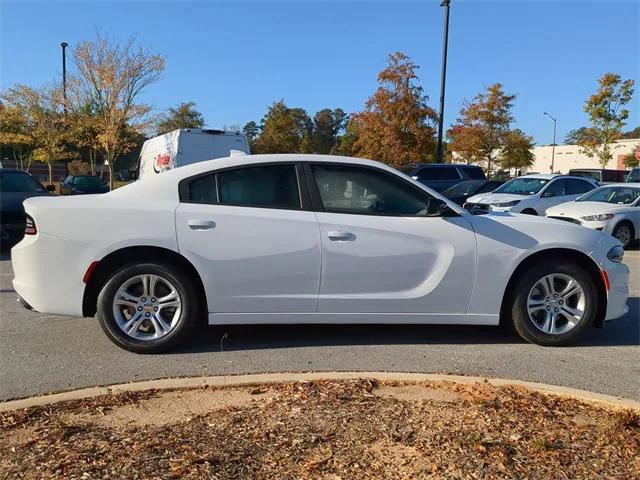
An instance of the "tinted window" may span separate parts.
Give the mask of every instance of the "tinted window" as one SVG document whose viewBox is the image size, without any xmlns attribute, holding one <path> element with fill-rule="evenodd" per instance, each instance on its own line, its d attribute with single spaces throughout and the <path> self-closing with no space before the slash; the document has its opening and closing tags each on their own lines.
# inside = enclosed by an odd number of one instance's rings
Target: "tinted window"
<svg viewBox="0 0 640 480">
<path fill-rule="evenodd" d="M 476 192 L 479 186 L 478 182 L 472 181 L 462 181 L 451 187 L 450 187 L 442 192 L 443 195 L 449 198 L 454 197 L 469 195 Z"/>
<path fill-rule="evenodd" d="M 556 180 L 551 183 L 545 191 L 543 195 L 552 193 L 554 197 L 555 196 L 562 196 L 564 191 L 564 187 L 565 181 L 563 180 Z"/>
<path fill-rule="evenodd" d="M 540 191 L 550 180 L 538 178 L 519 177 L 511 180 L 499 187 L 493 192 L 498 193 L 507 193 L 525 195 L 533 195 Z"/>
<path fill-rule="evenodd" d="M 481 188 L 475 193 L 485 193 L 494 191 L 494 190 L 502 184 L 502 182 L 488 182 L 484 184 L 483 184 Z"/>
<path fill-rule="evenodd" d="M 629 173 L 628 177 L 626 181 L 629 182 L 640 182 L 640 168 L 635 168 Z"/>
<path fill-rule="evenodd" d="M 407 175 L 411 175 L 414 170 L 415 170 L 416 166 L 414 165 L 403 165 L 403 166 L 396 167 L 399 171 Z"/>
<path fill-rule="evenodd" d="M 471 179 L 484 179 L 486 178 L 484 173 L 481 168 L 464 167 L 462 168 L 467 177 Z"/>
<path fill-rule="evenodd" d="M 220 203 L 241 206 L 250 206 L 272 208 L 280 208 L 299 209 L 301 205 L 298 188 L 297 177 L 294 165 L 275 165 L 269 166 L 250 167 L 218 173 L 218 195 Z"/>
<path fill-rule="evenodd" d="M 207 204 L 214 204 L 218 203 L 216 180 L 215 174 L 211 174 L 203 177 L 198 178 L 190 182 L 189 187 L 189 200 L 193 202 Z"/>
<path fill-rule="evenodd" d="M 0 192 L 38 192 L 46 190 L 41 185 L 28 174 L 20 172 L 2 172 L 0 175 Z"/>
<path fill-rule="evenodd" d="M 459 174 L 455 167 L 443 166 L 436 166 L 432 167 L 427 167 L 420 170 L 417 174 L 420 180 L 456 180 L 460 178 Z"/>
<path fill-rule="evenodd" d="M 100 178 L 92 176 L 79 176 L 74 178 L 73 184 L 81 188 L 104 188 L 105 184 Z"/>
<path fill-rule="evenodd" d="M 585 181 L 574 179 L 565 179 L 565 195 L 570 195 L 581 194 L 589 191 L 595 188 L 591 183 Z"/>
<path fill-rule="evenodd" d="M 324 209 L 329 212 L 376 215 L 413 215 L 422 216 L 428 214 L 428 195 L 406 184 L 392 175 L 378 170 L 357 167 L 326 165 L 313 165 L 312 170 Z"/>
</svg>

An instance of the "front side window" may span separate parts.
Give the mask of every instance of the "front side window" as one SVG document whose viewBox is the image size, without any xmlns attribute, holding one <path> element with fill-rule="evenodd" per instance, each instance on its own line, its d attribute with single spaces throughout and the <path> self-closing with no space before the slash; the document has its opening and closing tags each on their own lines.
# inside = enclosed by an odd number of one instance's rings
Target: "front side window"
<svg viewBox="0 0 640 480">
<path fill-rule="evenodd" d="M 29 174 L 20 172 L 0 173 L 0 192 L 38 192 L 45 191 L 41 184 L 32 178 Z"/>
<path fill-rule="evenodd" d="M 535 195 L 550 181 L 546 179 L 521 177 L 520 178 L 516 178 L 507 182 L 495 190 L 494 193 L 504 193 L 524 195 Z"/>
<path fill-rule="evenodd" d="M 575 179 L 565 179 L 565 195 L 572 195 L 581 194 L 589 191 L 595 188 L 594 185 L 586 181 Z"/>
<path fill-rule="evenodd" d="M 551 183 L 546 189 L 543 194 L 545 196 L 564 196 L 564 184 L 565 184 L 564 180 L 556 180 Z"/>
<path fill-rule="evenodd" d="M 229 205 L 253 207 L 297 209 L 301 208 L 296 171 L 294 165 L 269 165 L 243 168 L 219 172 L 217 176 L 218 195 L 219 203 Z"/>
<path fill-rule="evenodd" d="M 312 171 L 324 210 L 328 212 L 356 214 L 396 216 L 424 216 L 435 213 L 436 203 L 426 192 L 422 192 L 405 183 L 391 174 L 376 169 L 347 166 L 325 165 L 312 165 Z"/>
</svg>

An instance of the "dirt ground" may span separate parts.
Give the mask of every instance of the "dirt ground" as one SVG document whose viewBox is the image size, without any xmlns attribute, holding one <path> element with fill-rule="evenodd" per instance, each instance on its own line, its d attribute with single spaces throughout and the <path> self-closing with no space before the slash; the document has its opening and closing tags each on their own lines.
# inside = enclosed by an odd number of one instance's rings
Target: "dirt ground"
<svg viewBox="0 0 640 480">
<path fill-rule="evenodd" d="M 117 394 L 0 414 L 0 479 L 154 479 L 158 478 L 217 479 L 393 479 L 418 478 L 625 479 L 640 478 L 640 417 L 638 412 L 600 407 L 565 398 L 540 394 L 516 387 L 495 387 L 485 383 L 466 385 L 447 383 L 382 383 L 371 380 L 309 382 L 242 388 L 218 388 Z"/>
</svg>

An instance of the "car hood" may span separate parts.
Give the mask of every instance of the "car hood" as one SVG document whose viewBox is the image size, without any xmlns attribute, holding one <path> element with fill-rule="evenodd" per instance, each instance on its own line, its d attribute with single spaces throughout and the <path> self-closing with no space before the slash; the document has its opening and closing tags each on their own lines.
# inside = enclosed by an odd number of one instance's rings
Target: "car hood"
<svg viewBox="0 0 640 480">
<path fill-rule="evenodd" d="M 0 212 L 17 211 L 23 211 L 23 203 L 27 198 L 46 196 L 50 196 L 50 192 L 45 191 L 41 192 L 4 192 L 0 193 Z"/>
<path fill-rule="evenodd" d="M 587 215 L 591 215 L 611 213 L 621 213 L 630 209 L 634 208 L 627 205 L 612 204 L 604 202 L 595 202 L 583 201 L 581 202 L 568 202 L 549 208 L 546 212 L 547 216 L 565 216 L 573 218 Z"/>
<path fill-rule="evenodd" d="M 524 195 L 504 193 L 483 193 L 468 198 L 467 201 L 471 203 L 483 203 L 488 204 L 501 203 L 508 202 L 516 200 L 522 200 L 529 197 L 528 195 Z"/>
</svg>

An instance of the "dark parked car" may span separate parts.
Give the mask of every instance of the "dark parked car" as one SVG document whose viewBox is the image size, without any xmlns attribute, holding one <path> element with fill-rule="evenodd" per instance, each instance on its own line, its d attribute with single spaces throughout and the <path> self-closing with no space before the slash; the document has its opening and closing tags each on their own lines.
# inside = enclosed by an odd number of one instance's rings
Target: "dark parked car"
<svg viewBox="0 0 640 480">
<path fill-rule="evenodd" d="M 502 180 L 470 180 L 466 181 L 463 181 L 443 191 L 442 194 L 459 205 L 463 205 L 468 197 L 478 194 L 491 192 L 497 188 L 505 182 Z"/>
<path fill-rule="evenodd" d="M 0 168 L 0 246 L 3 250 L 9 248 L 21 240 L 24 234 L 26 217 L 23 205 L 24 200 L 31 197 L 49 195 L 51 193 L 29 174 L 25 172 L 17 170 L 12 170 Z"/>
<path fill-rule="evenodd" d="M 600 183 L 619 183 L 624 182 L 630 171 L 623 170 L 607 169 L 570 169 L 568 174 L 574 176 L 586 177 L 587 178 L 592 178 Z"/>
<path fill-rule="evenodd" d="M 68 176 L 60 186 L 60 191 L 61 195 L 97 194 L 101 193 L 105 193 L 109 191 L 108 187 L 102 179 L 96 176 L 88 175 L 78 175 L 76 176 Z"/>
<path fill-rule="evenodd" d="M 441 192 L 465 180 L 480 180 L 487 179 L 482 169 L 478 166 L 463 164 L 410 164 L 399 167 L 400 171 L 410 176 L 414 179 L 435 190 Z"/>
</svg>

